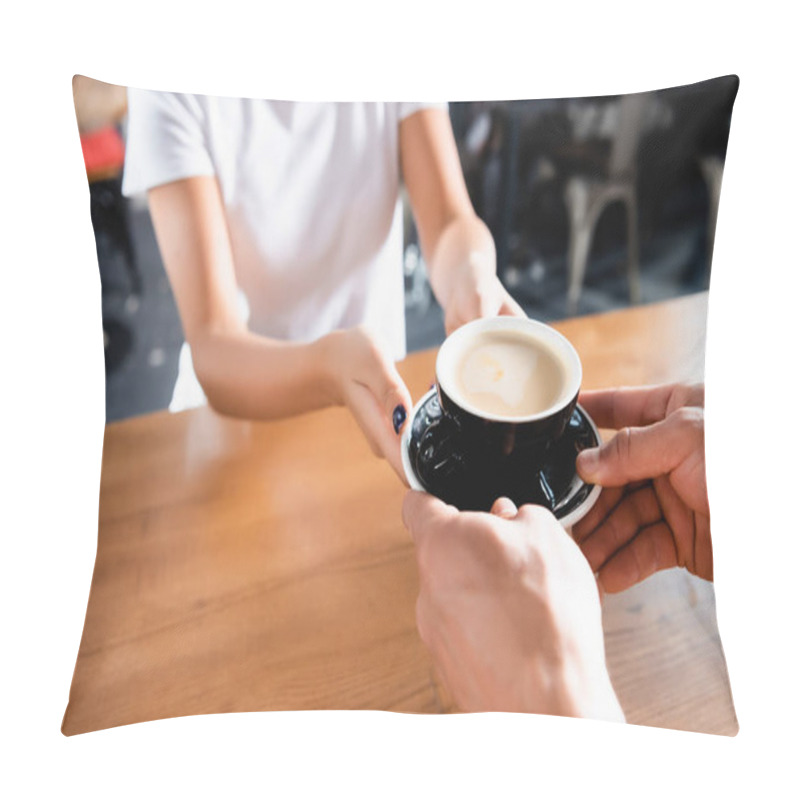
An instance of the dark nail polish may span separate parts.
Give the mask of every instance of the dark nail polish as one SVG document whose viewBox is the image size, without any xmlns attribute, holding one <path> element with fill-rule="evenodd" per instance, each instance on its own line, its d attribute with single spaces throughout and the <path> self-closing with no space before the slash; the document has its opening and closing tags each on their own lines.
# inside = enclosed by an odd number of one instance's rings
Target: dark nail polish
<svg viewBox="0 0 800 800">
<path fill-rule="evenodd" d="M 406 419 L 407 413 L 405 407 L 401 404 L 394 409 L 392 419 L 394 429 L 395 433 L 399 434 L 401 428 Z"/>
</svg>

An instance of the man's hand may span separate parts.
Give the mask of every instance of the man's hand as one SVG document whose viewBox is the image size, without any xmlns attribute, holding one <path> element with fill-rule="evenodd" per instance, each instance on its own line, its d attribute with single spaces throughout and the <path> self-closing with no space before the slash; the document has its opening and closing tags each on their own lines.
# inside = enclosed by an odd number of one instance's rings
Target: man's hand
<svg viewBox="0 0 800 800">
<path fill-rule="evenodd" d="M 572 531 L 605 592 L 619 592 L 662 569 L 680 566 L 705 579 L 713 580 L 712 558 L 704 454 L 704 386 L 669 385 L 665 386 L 583 392 L 578 400 L 600 428 L 619 429 L 617 434 L 601 447 L 583 451 L 577 458 L 577 469 L 582 479 L 605 487 L 596 505 Z"/>
<path fill-rule="evenodd" d="M 577 546 L 548 511 L 536 506 L 515 507 L 509 499 L 498 499 L 491 514 L 460 512 L 425 493 L 409 492 L 403 505 L 403 519 L 415 542 L 421 588 L 417 603 L 417 620 L 420 636 L 429 649 L 439 673 L 458 706 L 465 711 L 516 711 L 624 720 L 606 670 L 599 598 L 593 575 Z"/>
</svg>

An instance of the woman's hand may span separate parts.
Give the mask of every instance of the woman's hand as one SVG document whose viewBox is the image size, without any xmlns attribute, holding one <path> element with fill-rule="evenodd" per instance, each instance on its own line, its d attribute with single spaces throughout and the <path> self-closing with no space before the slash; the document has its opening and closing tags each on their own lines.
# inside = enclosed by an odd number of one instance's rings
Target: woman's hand
<svg viewBox="0 0 800 800">
<path fill-rule="evenodd" d="M 464 324 L 475 319 L 504 315 L 526 317 L 525 312 L 503 286 L 496 274 L 493 255 L 484 251 L 473 251 L 460 261 L 446 267 L 450 273 L 448 282 L 449 294 L 445 302 L 445 328 L 448 335 Z"/>
<path fill-rule="evenodd" d="M 368 441 L 375 455 L 386 459 L 403 482 L 407 484 L 401 458 L 401 434 L 412 404 L 410 395 L 394 364 L 374 336 L 363 325 L 355 328 L 336 331 L 319 340 L 323 347 L 323 358 L 335 404 L 345 405 L 349 409 Z"/>
<path fill-rule="evenodd" d="M 597 503 L 572 531 L 604 590 L 612 592 L 622 591 L 661 569 L 680 566 L 700 577 L 712 581 L 713 573 L 704 449 L 703 385 L 677 385 L 583 392 L 579 401 L 600 427 L 619 429 L 618 433 L 601 447 L 583 451 L 577 458 L 577 470 L 583 479 L 605 487 Z"/>
</svg>

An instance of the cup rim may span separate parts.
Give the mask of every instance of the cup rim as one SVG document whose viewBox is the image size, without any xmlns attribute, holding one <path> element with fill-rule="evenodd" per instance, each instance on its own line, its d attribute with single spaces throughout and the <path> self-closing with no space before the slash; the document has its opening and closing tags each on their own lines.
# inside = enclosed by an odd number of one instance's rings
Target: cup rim
<svg viewBox="0 0 800 800">
<path fill-rule="evenodd" d="M 582 365 L 576 349 L 567 338 L 548 324 L 527 318 L 499 316 L 474 320 L 463 325 L 447 337 L 440 347 L 435 362 L 436 384 L 450 401 L 464 411 L 477 417 L 492 422 L 518 424 L 546 420 L 562 411 L 578 396 L 582 380 Z M 562 362 L 567 366 L 567 379 L 558 400 L 542 411 L 528 415 L 502 415 L 490 413 L 467 402 L 451 386 L 444 361 L 454 349 L 459 347 L 465 339 L 478 334 L 480 330 L 519 331 L 533 334 L 556 351 L 559 356 L 566 356 Z"/>
</svg>

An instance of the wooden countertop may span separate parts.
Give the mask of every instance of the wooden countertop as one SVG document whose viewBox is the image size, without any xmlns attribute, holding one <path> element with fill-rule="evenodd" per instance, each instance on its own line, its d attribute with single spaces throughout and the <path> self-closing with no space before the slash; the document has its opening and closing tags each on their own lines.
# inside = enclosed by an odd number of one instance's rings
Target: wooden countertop
<svg viewBox="0 0 800 800">
<path fill-rule="evenodd" d="M 202 408 L 176 414 L 162 412 L 106 426 L 100 496 L 98 550 L 81 644 L 62 730 L 68 735 L 172 716 L 239 711 L 306 709 L 374 709 L 430 713 L 454 711 L 414 627 L 417 578 L 412 544 L 399 515 L 405 490 L 387 464 L 375 459 L 347 411 L 333 408 L 273 423 L 232 421 Z M 609 671 L 630 723 L 726 734 L 738 730 L 716 624 L 713 586 L 676 569 L 661 573 L 626 592 L 604 598 L 604 620 Z M 584 363 L 584 388 L 703 379 L 707 298 L 705 293 L 657 304 L 555 324 L 576 346 Z M 399 367 L 415 401 L 431 386 L 435 351 L 411 354 Z"/>
</svg>

